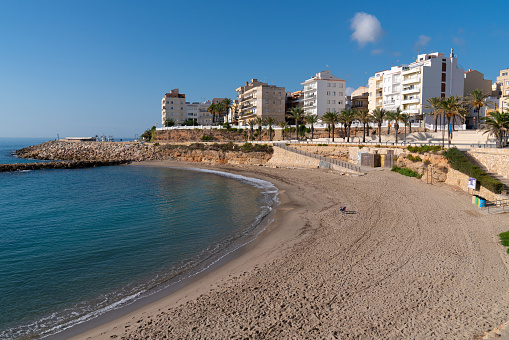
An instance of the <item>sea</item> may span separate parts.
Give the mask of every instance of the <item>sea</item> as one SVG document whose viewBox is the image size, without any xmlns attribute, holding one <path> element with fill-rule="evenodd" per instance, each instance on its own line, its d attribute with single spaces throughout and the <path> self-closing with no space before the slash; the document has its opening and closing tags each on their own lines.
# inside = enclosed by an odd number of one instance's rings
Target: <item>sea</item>
<svg viewBox="0 0 509 340">
<path fill-rule="evenodd" d="M 191 169 L 135 166 L 128 165 L 70 170 L 46 170 L 0 173 L 0 339 L 42 338 L 59 332 L 102 315 L 112 310 L 119 309 L 176 285 L 199 273 L 251 241 L 270 223 L 278 201 L 276 188 L 270 182 L 216 171 Z M 19 138 L 0 138 L 0 164 L 33 161 L 15 158 L 13 150 L 43 142 L 49 139 Z"/>
</svg>

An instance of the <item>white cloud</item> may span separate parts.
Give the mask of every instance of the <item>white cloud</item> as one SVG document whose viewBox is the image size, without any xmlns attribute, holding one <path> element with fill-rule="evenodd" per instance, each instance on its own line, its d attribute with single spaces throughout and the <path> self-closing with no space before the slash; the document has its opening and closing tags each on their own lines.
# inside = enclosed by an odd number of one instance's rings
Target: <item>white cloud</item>
<svg viewBox="0 0 509 340">
<path fill-rule="evenodd" d="M 358 12 L 351 20 L 351 28 L 353 32 L 351 36 L 352 40 L 357 41 L 360 47 L 364 47 L 368 43 L 373 43 L 380 39 L 384 32 L 379 21 L 375 16 L 362 12 Z"/>
<path fill-rule="evenodd" d="M 420 35 L 418 40 L 414 43 L 414 48 L 419 49 L 420 49 L 426 46 L 431 40 L 431 38 L 429 37 L 424 35 Z"/>
<path fill-rule="evenodd" d="M 350 96 L 351 94 L 355 89 L 351 87 L 347 87 L 345 91 L 346 96 Z"/>
<path fill-rule="evenodd" d="M 457 37 L 453 37 L 452 40 L 455 45 L 457 45 L 461 46 L 465 45 L 465 40 L 462 38 Z"/>
<path fill-rule="evenodd" d="M 370 51 L 371 55 L 377 55 L 383 53 L 383 49 L 374 49 Z"/>
</svg>

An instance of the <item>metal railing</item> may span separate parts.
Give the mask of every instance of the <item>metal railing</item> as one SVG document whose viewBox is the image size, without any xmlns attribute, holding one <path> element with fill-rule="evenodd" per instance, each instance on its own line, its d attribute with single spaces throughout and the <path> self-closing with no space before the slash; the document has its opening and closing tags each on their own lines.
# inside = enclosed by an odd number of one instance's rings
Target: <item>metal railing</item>
<svg viewBox="0 0 509 340">
<path fill-rule="evenodd" d="M 500 199 L 502 200 L 488 201 L 486 203 L 486 207 L 482 208 L 485 209 L 490 213 L 490 208 L 494 214 L 496 211 L 496 213 L 509 212 L 509 199 Z"/>
<path fill-rule="evenodd" d="M 323 161 L 345 168 L 349 169 L 356 172 L 362 173 L 362 171 L 360 167 L 356 165 L 346 162 L 339 160 L 321 156 L 319 155 L 308 152 L 301 150 L 295 148 L 289 147 L 285 144 L 281 143 L 274 143 L 274 146 L 281 148 L 288 151 L 292 152 Z"/>
</svg>

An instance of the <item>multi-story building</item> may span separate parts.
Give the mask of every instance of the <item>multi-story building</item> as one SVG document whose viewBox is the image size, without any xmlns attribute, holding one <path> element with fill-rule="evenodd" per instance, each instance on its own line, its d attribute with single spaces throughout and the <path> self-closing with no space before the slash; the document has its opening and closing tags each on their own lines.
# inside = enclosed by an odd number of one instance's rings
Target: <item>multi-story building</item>
<svg viewBox="0 0 509 340">
<path fill-rule="evenodd" d="M 434 97 L 443 98 L 453 96 L 463 96 L 464 88 L 464 70 L 458 67 L 457 59 L 451 49 L 450 57 L 445 57 L 443 53 L 418 54 L 416 61 L 408 65 L 396 66 L 388 70 L 378 72 L 369 79 L 369 100 L 368 107 L 370 111 L 380 107 L 386 110 L 396 110 L 397 108 L 413 117 L 413 121 L 424 119 L 426 123 L 433 124 L 434 120 L 428 114 L 432 110 L 425 107 L 429 98 Z"/>
<path fill-rule="evenodd" d="M 210 101 L 205 101 L 204 103 L 196 102 L 186 102 L 186 118 L 195 120 L 197 125 L 212 125 L 212 114 L 208 111 L 208 107 L 211 105 Z"/>
<path fill-rule="evenodd" d="M 350 96 L 350 103 L 351 101 L 350 107 L 355 110 L 368 109 L 369 89 L 368 87 L 361 86 L 352 92 Z"/>
<path fill-rule="evenodd" d="M 484 79 L 484 74 L 476 70 L 469 70 L 464 73 L 464 98 L 470 95 L 472 91 L 477 89 L 482 90 L 483 94 L 491 95 L 492 91 L 492 81 Z M 465 122 L 467 129 L 473 128 L 477 128 L 478 124 L 477 119 L 477 114 L 476 109 L 472 107 L 466 117 Z M 494 107 L 496 100 L 495 101 L 490 97 L 485 100 L 488 103 L 482 107 L 479 113 L 479 117 L 484 117 L 489 109 Z"/>
<path fill-rule="evenodd" d="M 240 87 L 236 89 L 238 94 L 239 108 L 239 124 L 247 124 L 247 122 L 257 117 L 265 118 L 270 117 L 280 121 L 285 119 L 285 88 L 261 82 L 256 79 L 252 79 L 250 83 L 246 82 L 245 86 Z"/>
<path fill-rule="evenodd" d="M 326 70 L 318 73 L 314 76 L 300 84 L 304 86 L 303 91 L 303 107 L 305 114 L 309 114 L 321 116 L 327 112 L 340 112 L 345 109 L 345 97 L 346 81 L 335 76 L 330 73 L 330 70 Z"/>
<path fill-rule="evenodd" d="M 179 89 L 174 89 L 169 92 L 171 93 L 166 93 L 163 98 L 161 103 L 162 107 L 162 123 L 164 124 L 167 119 L 171 119 L 177 124 L 181 124 L 186 119 L 185 98 L 185 94 L 179 93 Z"/>
<path fill-rule="evenodd" d="M 501 107 L 505 111 L 509 110 L 509 68 L 500 71 L 500 76 L 498 76 L 496 81 L 493 85 L 493 96 L 498 97 L 497 107 L 499 111 Z"/>
<path fill-rule="evenodd" d="M 304 91 L 300 90 L 298 91 L 290 92 L 286 92 L 285 111 L 287 111 L 292 108 L 301 107 L 303 106 L 303 92 Z"/>
</svg>

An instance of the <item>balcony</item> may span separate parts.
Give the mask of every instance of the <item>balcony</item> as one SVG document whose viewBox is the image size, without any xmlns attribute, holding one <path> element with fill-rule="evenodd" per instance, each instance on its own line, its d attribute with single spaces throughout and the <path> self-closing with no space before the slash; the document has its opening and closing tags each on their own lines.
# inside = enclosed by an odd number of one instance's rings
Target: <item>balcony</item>
<svg viewBox="0 0 509 340">
<path fill-rule="evenodd" d="M 420 110 L 418 109 L 405 109 L 401 112 L 412 115 L 419 114 L 420 114 Z"/>
<path fill-rule="evenodd" d="M 415 83 L 419 83 L 420 81 L 420 77 L 418 76 L 412 76 L 414 77 L 403 78 L 405 79 L 401 82 L 404 84 Z"/>
<path fill-rule="evenodd" d="M 407 104 L 420 103 L 420 99 L 419 96 L 415 96 L 413 97 L 412 97 L 405 99 L 402 100 L 402 104 Z"/>
<path fill-rule="evenodd" d="M 408 74 L 415 73 L 420 71 L 420 67 L 413 67 L 411 68 L 407 67 L 403 67 L 402 74 Z"/>
<path fill-rule="evenodd" d="M 381 92 L 376 92 L 376 97 L 382 97 L 382 92 L 380 91 Z"/>
<path fill-rule="evenodd" d="M 411 85 L 413 86 L 403 87 L 402 94 L 416 93 L 420 92 L 420 86 L 415 86 Z"/>
<path fill-rule="evenodd" d="M 304 99 L 313 98 L 313 100 L 316 96 L 316 94 L 314 93 L 309 93 L 311 94 L 306 94 L 304 97 Z"/>
</svg>

